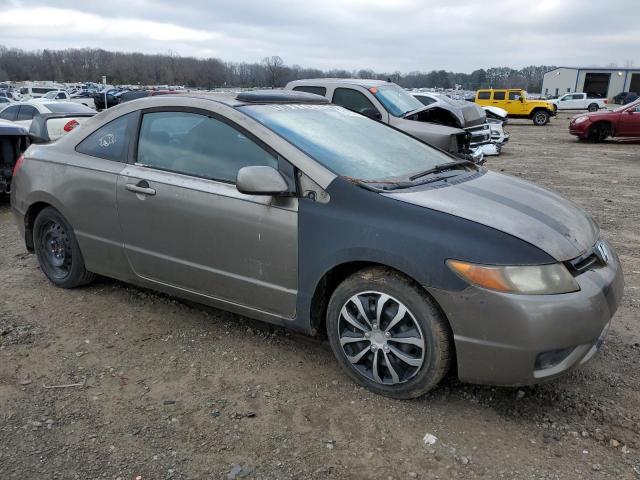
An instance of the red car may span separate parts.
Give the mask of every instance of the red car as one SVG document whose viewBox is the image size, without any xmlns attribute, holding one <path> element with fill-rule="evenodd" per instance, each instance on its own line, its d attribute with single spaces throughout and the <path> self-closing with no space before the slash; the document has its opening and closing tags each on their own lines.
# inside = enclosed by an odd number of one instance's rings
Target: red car
<svg viewBox="0 0 640 480">
<path fill-rule="evenodd" d="M 599 143 L 609 137 L 640 137 L 640 99 L 633 102 L 615 109 L 616 110 L 602 110 L 595 112 L 578 115 L 572 118 L 570 122 L 569 129 L 570 133 L 577 136 L 581 139 L 588 139 Z"/>
</svg>

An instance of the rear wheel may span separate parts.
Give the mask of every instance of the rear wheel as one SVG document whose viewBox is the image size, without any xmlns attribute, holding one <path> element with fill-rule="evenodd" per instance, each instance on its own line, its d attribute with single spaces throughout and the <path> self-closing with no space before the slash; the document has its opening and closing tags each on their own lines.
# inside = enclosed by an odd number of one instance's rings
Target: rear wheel
<svg viewBox="0 0 640 480">
<path fill-rule="evenodd" d="M 589 104 L 588 109 L 589 112 L 594 112 L 598 111 L 599 108 L 597 104 L 595 103 L 591 103 L 593 104 Z"/>
<path fill-rule="evenodd" d="M 449 368 L 452 351 L 452 342 L 449 326 L 436 306 L 424 290 L 397 272 L 384 268 L 372 268 L 355 273 L 336 288 L 329 302 L 326 325 L 330 344 L 340 366 L 354 381 L 375 393 L 399 399 L 415 398 L 424 394 L 439 383 Z"/>
<path fill-rule="evenodd" d="M 548 112 L 544 110 L 539 110 L 535 112 L 534 113 L 532 117 L 533 123 L 537 126 L 543 126 L 547 124 L 549 122 L 550 116 L 549 112 Z"/>
<path fill-rule="evenodd" d="M 72 288 L 89 283 L 95 278 L 95 274 L 86 271 L 83 258 L 73 230 L 63 216 L 55 208 L 47 207 L 40 212 L 36 218 L 33 230 L 33 242 L 38 261 L 43 272 L 50 281 L 57 286 L 64 288 Z"/>
</svg>

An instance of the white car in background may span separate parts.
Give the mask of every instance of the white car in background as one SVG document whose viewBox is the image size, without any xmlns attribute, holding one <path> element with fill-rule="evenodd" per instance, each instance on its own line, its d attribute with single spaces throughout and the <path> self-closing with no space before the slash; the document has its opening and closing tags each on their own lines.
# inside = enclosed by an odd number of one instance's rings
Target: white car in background
<svg viewBox="0 0 640 480">
<path fill-rule="evenodd" d="M 48 141 L 56 140 L 92 116 L 96 114 L 96 111 L 84 105 L 76 103 L 59 101 L 28 101 L 24 102 L 15 102 L 0 111 L 0 119 L 9 120 L 30 130 L 35 117 L 44 117 L 46 120 L 46 127 L 48 131 Z"/>
<path fill-rule="evenodd" d="M 95 106 L 93 98 L 83 97 L 73 97 L 70 93 L 65 90 L 59 89 L 61 90 L 54 90 L 47 93 L 43 96 L 39 98 L 32 100 L 32 102 L 46 102 L 59 101 L 68 102 L 79 103 L 92 108 L 95 108 Z"/>
<path fill-rule="evenodd" d="M 587 110 L 591 112 L 594 112 L 600 109 L 605 109 L 608 103 L 608 99 L 591 97 L 588 93 L 575 92 L 571 93 L 568 93 L 556 99 L 549 100 L 552 104 L 556 105 L 558 110 Z"/>
</svg>

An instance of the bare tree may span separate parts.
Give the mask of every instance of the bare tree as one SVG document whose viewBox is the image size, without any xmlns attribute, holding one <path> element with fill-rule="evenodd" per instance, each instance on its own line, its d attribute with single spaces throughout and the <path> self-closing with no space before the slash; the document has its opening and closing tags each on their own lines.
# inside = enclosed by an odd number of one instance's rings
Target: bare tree
<svg viewBox="0 0 640 480">
<path fill-rule="evenodd" d="M 265 57 L 262 61 L 262 65 L 266 68 L 268 75 L 268 80 L 271 87 L 281 86 L 280 81 L 283 75 L 285 69 L 284 67 L 284 63 L 281 57 L 277 56 L 273 56 L 269 57 Z"/>
<path fill-rule="evenodd" d="M 49 80 L 68 82 L 100 81 L 100 75 L 107 74 L 111 83 L 123 85 L 184 85 L 188 87 L 259 87 L 263 86 L 280 87 L 292 80 L 325 77 L 390 79 L 403 87 L 434 87 L 449 88 L 457 84 L 466 90 L 487 87 L 523 86 L 532 91 L 540 91 L 543 76 L 545 72 L 554 68 L 547 66 L 529 66 L 519 70 L 503 67 L 483 69 L 470 73 L 457 73 L 435 70 L 428 72 L 415 71 L 404 74 L 397 72 L 378 72 L 368 69 L 350 71 L 342 69 L 322 70 L 295 65 L 286 66 L 280 56 L 267 57 L 259 63 L 224 62 L 215 58 L 182 57 L 172 52 L 154 55 L 138 53 L 112 52 L 99 49 L 80 49 L 27 51 L 18 49 L 9 49 L 0 45 L 0 81 Z"/>
</svg>

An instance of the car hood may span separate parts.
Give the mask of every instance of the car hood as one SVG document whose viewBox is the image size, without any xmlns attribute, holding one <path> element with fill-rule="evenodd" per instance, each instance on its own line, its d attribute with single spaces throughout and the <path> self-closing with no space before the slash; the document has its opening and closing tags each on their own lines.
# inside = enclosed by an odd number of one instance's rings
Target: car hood
<svg viewBox="0 0 640 480">
<path fill-rule="evenodd" d="M 470 127 L 480 125 L 486 123 L 486 114 L 484 110 L 479 105 L 473 104 L 469 102 L 460 102 L 460 108 L 464 117 L 465 121 L 466 127 Z"/>
<path fill-rule="evenodd" d="M 607 110 L 607 111 L 590 112 L 586 112 L 581 114 L 574 115 L 571 120 L 578 119 L 576 118 L 587 116 L 591 120 L 599 118 L 606 117 L 617 114 L 618 112 L 611 111 Z"/>
<path fill-rule="evenodd" d="M 540 248 L 559 261 L 566 261 L 580 256 L 596 243 L 598 236 L 598 228 L 592 219 L 574 203 L 553 192 L 517 178 L 493 172 L 487 172 L 479 177 L 443 188 L 436 188 L 404 192 L 400 191 L 383 194 L 390 198 L 453 215 L 488 226 L 512 235 Z M 473 238 L 469 238 L 469 248 L 473 248 Z"/>
</svg>

